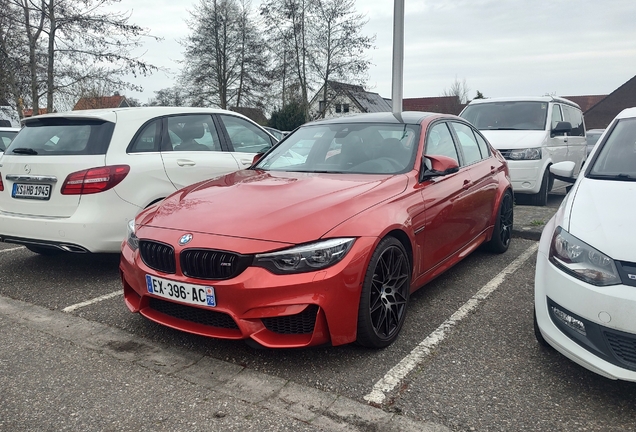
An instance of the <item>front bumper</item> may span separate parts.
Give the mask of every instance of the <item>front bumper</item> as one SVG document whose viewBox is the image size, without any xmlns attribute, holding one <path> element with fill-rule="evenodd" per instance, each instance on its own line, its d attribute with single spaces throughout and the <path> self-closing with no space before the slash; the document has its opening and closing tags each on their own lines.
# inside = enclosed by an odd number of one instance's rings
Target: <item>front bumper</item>
<svg viewBox="0 0 636 432">
<path fill-rule="evenodd" d="M 551 263 L 548 258 L 548 250 L 553 231 L 553 220 L 546 228 L 542 237 L 537 260 L 535 279 L 535 308 L 538 326 L 544 339 L 558 351 L 573 361 L 590 370 L 607 378 L 631 381 L 636 381 L 636 321 L 632 312 L 636 309 L 636 288 L 623 285 L 597 287 L 583 282 L 565 273 Z M 585 335 L 572 329 L 556 317 L 554 307 L 585 324 Z"/>
<path fill-rule="evenodd" d="M 544 160 L 523 160 L 519 161 L 511 160 L 507 160 L 510 176 L 512 186 L 515 193 L 530 194 L 535 194 L 539 192 L 541 186 L 544 170 Z"/>
<path fill-rule="evenodd" d="M 139 255 L 139 251 L 133 251 L 124 241 L 120 265 L 125 303 L 132 312 L 139 312 L 148 319 L 175 329 L 210 337 L 229 339 L 251 339 L 266 347 L 279 348 L 305 347 L 330 343 L 337 345 L 353 342 L 356 338 L 358 309 L 362 284 L 370 256 L 377 240 L 371 236 L 357 239 L 345 258 L 334 266 L 319 271 L 289 275 L 276 275 L 260 267 L 249 267 L 233 279 L 218 281 L 204 281 L 184 276 L 177 265 L 176 274 L 163 274 L 146 266 Z M 214 286 L 218 305 L 212 309 L 174 302 L 154 295 L 148 292 L 145 278 L 147 274 L 191 284 Z M 187 245 L 191 247 L 204 247 L 228 250 L 225 238 L 215 243 L 220 237 L 197 234 L 198 245 Z M 245 253 L 254 241 L 242 239 L 232 239 L 236 252 Z M 180 247 L 175 247 L 175 259 L 179 262 Z"/>
</svg>

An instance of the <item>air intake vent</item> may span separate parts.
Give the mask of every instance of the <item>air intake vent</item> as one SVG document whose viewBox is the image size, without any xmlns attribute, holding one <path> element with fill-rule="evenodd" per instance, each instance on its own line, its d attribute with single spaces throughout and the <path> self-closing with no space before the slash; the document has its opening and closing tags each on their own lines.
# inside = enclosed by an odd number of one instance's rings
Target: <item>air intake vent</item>
<svg viewBox="0 0 636 432">
<path fill-rule="evenodd" d="M 237 254 L 229 252 L 206 249 L 186 249 L 180 253 L 181 270 L 183 274 L 189 277 L 200 279 L 215 280 L 223 280 L 235 277 L 244 271 L 252 263 L 252 257 Z"/>
<path fill-rule="evenodd" d="M 155 298 L 151 298 L 149 304 L 150 308 L 169 316 L 186 321 L 213 327 L 228 329 L 238 330 L 238 327 L 232 317 L 224 313 L 215 311 L 198 308 L 171 302 Z"/>
<path fill-rule="evenodd" d="M 145 240 L 140 240 L 139 245 L 140 254 L 144 263 L 149 267 L 160 272 L 174 274 L 176 271 L 176 264 L 174 248 L 169 245 L 157 242 Z"/>
<path fill-rule="evenodd" d="M 310 305 L 301 313 L 294 315 L 280 317 L 264 318 L 261 320 L 267 329 L 275 333 L 282 334 L 309 334 L 313 333 L 315 325 L 318 310 L 318 306 L 314 305 Z"/>
<path fill-rule="evenodd" d="M 633 336 L 606 330 L 604 334 L 612 352 L 614 355 L 620 362 L 625 367 L 632 370 L 636 370 L 636 338 Z"/>
</svg>

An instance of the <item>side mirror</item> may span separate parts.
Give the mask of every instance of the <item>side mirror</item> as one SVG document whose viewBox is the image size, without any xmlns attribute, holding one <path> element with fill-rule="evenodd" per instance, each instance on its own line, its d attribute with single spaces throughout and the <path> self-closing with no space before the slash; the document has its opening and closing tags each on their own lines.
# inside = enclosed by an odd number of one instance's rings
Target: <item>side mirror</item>
<svg viewBox="0 0 636 432">
<path fill-rule="evenodd" d="M 553 137 L 560 134 L 570 133 L 572 129 L 572 126 L 570 122 L 569 122 L 562 121 L 557 123 L 551 132 L 551 136 Z"/>
<path fill-rule="evenodd" d="M 574 176 L 574 171 L 576 164 L 572 161 L 562 161 L 554 164 L 550 166 L 550 171 L 556 180 L 557 179 L 569 183 L 575 183 L 576 179 Z"/>
<path fill-rule="evenodd" d="M 423 181 L 430 178 L 448 175 L 459 171 L 459 166 L 456 160 L 446 156 L 436 155 L 424 155 L 423 157 L 419 180 Z"/>
</svg>

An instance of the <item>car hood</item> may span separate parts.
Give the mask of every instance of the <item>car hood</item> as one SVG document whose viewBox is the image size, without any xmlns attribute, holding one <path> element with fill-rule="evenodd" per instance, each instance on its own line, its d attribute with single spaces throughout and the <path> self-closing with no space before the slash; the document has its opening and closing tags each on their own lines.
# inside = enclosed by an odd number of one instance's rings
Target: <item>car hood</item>
<svg viewBox="0 0 636 432">
<path fill-rule="evenodd" d="M 572 205 L 569 221 L 569 232 L 573 235 L 607 255 L 616 260 L 635 262 L 636 258 L 635 246 L 636 242 L 636 226 L 631 205 L 636 199 L 636 182 L 613 181 L 584 178 L 579 184 Z"/>
<path fill-rule="evenodd" d="M 406 175 L 317 174 L 310 173 L 269 172 L 250 170 L 244 170 L 185 188 L 170 196 L 140 223 L 146 225 L 177 230 L 297 244 L 316 240 L 344 221 L 365 210 L 404 191 L 408 181 Z"/>
<path fill-rule="evenodd" d="M 531 130 L 479 130 L 495 148 L 499 150 L 505 150 L 532 148 L 536 148 L 542 146 L 547 136 L 547 132 L 541 130 L 537 131 Z"/>
</svg>

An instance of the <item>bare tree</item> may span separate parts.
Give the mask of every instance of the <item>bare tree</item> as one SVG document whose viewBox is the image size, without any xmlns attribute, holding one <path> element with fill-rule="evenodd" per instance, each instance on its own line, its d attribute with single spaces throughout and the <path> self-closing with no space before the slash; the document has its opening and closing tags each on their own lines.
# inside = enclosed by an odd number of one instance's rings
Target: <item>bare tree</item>
<svg viewBox="0 0 636 432">
<path fill-rule="evenodd" d="M 310 40 L 308 33 L 308 28 L 310 20 L 310 7 L 312 0 L 265 0 L 261 6 L 261 13 L 269 25 L 270 29 L 275 28 L 277 32 L 269 32 L 275 35 L 280 46 L 282 40 L 284 52 L 284 66 L 290 65 L 293 69 L 295 77 L 294 81 L 297 85 L 302 106 L 306 113 L 308 112 L 308 96 L 312 86 L 312 81 L 310 66 L 310 57 L 311 53 Z M 282 89 L 284 94 L 287 89 Z M 275 50 L 276 46 L 271 47 Z"/>
<path fill-rule="evenodd" d="M 443 91 L 442 96 L 450 97 L 455 96 L 458 98 L 460 103 L 463 104 L 467 103 L 470 89 L 467 85 L 465 77 L 461 82 L 456 76 L 454 81 L 449 88 Z"/>
<path fill-rule="evenodd" d="M 311 31 L 312 46 L 311 64 L 316 75 L 320 78 L 323 89 L 323 98 L 325 109 L 321 114 L 324 119 L 328 98 L 327 84 L 330 79 L 337 79 L 346 81 L 351 84 L 365 81 L 366 75 L 370 62 L 364 55 L 365 50 L 370 49 L 374 38 L 362 35 L 361 30 L 366 23 L 363 15 L 355 12 L 355 2 L 351 0 L 316 0 L 312 8 L 313 24 Z"/>
<path fill-rule="evenodd" d="M 268 57 L 266 47 L 258 28 L 254 22 L 249 1 L 225 0 L 201 0 L 192 12 L 188 23 L 193 30 L 184 42 L 185 51 L 182 78 L 189 90 L 190 99 L 195 106 L 215 105 L 225 109 L 234 106 L 257 105 L 260 99 L 261 93 L 267 84 L 264 78 L 266 74 Z"/>
<path fill-rule="evenodd" d="M 142 38 L 154 38 L 143 28 L 130 22 L 130 12 L 112 12 L 107 8 L 116 4 L 121 0 L 42 0 L 47 4 L 46 14 L 48 26 L 43 30 L 48 35 L 47 58 L 47 110 L 53 110 L 55 92 L 63 93 L 76 88 L 79 83 L 103 81 L 118 89 L 124 88 L 141 91 L 140 87 L 125 81 L 122 77 L 128 74 L 145 76 L 157 70 L 156 66 L 151 65 L 132 53 L 135 48 L 141 46 Z"/>
<path fill-rule="evenodd" d="M 0 98 L 12 106 L 21 114 L 24 102 L 29 103 L 31 91 L 30 82 L 29 47 L 22 23 L 22 11 L 9 0 L 0 0 Z"/>
</svg>

